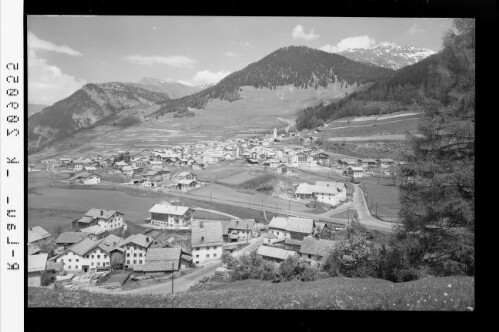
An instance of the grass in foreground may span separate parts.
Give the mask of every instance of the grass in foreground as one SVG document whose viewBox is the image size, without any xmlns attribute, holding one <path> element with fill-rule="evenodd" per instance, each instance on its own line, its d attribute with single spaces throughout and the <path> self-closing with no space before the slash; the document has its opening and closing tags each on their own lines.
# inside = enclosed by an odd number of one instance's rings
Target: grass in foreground
<svg viewBox="0 0 499 332">
<path fill-rule="evenodd" d="M 206 290 L 200 290 L 182 293 L 162 295 L 111 295 L 81 291 L 55 290 L 43 288 L 28 287 L 28 307 L 104 307 L 191 308 L 236 308 L 259 309 L 317 309 L 350 310 L 382 310 L 465 311 L 474 309 L 474 277 L 450 277 L 436 278 L 430 277 L 415 281 L 397 284 L 385 280 L 375 279 L 331 278 L 310 282 L 289 282 L 276 284 L 257 280 L 248 280 L 225 284 Z"/>
</svg>

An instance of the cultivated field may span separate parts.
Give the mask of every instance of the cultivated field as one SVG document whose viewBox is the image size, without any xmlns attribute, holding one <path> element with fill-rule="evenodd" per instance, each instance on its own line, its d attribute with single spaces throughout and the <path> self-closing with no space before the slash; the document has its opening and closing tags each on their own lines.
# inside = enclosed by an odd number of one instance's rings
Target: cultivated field
<svg viewBox="0 0 499 332">
<path fill-rule="evenodd" d="M 378 218 L 388 221 L 398 221 L 399 219 L 398 214 L 401 207 L 398 188 L 394 184 L 392 179 L 382 178 L 375 178 L 371 177 L 363 179 L 361 182 L 367 196 L 366 200 L 370 208 L 371 214 L 376 214 L 376 203 L 377 205 L 377 214 Z"/>
</svg>

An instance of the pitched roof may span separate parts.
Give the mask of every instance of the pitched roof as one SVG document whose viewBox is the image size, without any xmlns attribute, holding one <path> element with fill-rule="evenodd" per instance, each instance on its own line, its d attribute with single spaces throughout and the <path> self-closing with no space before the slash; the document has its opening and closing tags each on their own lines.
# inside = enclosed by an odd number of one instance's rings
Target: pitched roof
<svg viewBox="0 0 499 332">
<path fill-rule="evenodd" d="M 265 245 L 261 245 L 257 250 L 257 254 L 267 257 L 280 259 L 284 260 L 290 256 L 294 255 L 297 252 L 293 251 L 284 249 Z"/>
<path fill-rule="evenodd" d="M 219 222 L 204 222 L 202 227 L 199 225 L 193 225 L 192 229 L 191 238 L 191 247 L 199 247 L 219 245 L 223 244 L 223 235 L 222 224 Z"/>
<path fill-rule="evenodd" d="M 181 248 L 152 248 L 147 251 L 145 258 L 145 264 L 141 265 L 135 265 L 134 268 L 135 271 L 142 271 L 146 272 L 159 271 L 169 271 L 176 270 L 178 266 L 181 255 Z"/>
<path fill-rule="evenodd" d="M 295 192 L 297 194 L 302 194 L 311 195 L 313 191 L 314 186 L 307 183 L 300 183 L 297 188 Z"/>
<path fill-rule="evenodd" d="M 124 214 L 113 210 L 106 209 L 106 210 L 99 209 L 93 208 L 91 209 L 85 213 L 85 217 L 86 216 L 94 218 L 103 218 L 108 219 L 116 213 L 123 215 Z"/>
<path fill-rule="evenodd" d="M 98 246 L 101 241 L 95 241 L 89 238 L 86 238 L 81 241 L 75 244 L 68 248 L 68 251 L 70 251 L 78 255 L 82 256 L 89 252 L 91 250 Z"/>
<path fill-rule="evenodd" d="M 99 244 L 99 248 L 107 252 L 109 252 L 120 245 L 120 243 L 125 240 L 113 234 L 109 234 L 106 238 L 102 239 L 102 240 Z"/>
<path fill-rule="evenodd" d="M 313 219 L 303 218 L 290 217 L 287 221 L 287 226 L 286 230 L 293 232 L 308 234 L 312 234 L 314 225 Z"/>
<path fill-rule="evenodd" d="M 73 244 L 80 241 L 88 236 L 88 234 L 87 233 L 77 232 L 63 232 L 58 236 L 56 240 L 56 244 Z"/>
<path fill-rule="evenodd" d="M 184 171 L 182 172 L 178 174 L 177 173 L 177 177 L 185 177 L 190 174 L 191 174 L 195 176 L 197 175 L 191 172 Z"/>
<path fill-rule="evenodd" d="M 130 243 L 134 244 L 147 248 L 151 245 L 153 240 L 152 237 L 147 236 L 143 234 L 140 233 L 138 234 L 131 235 L 124 240 L 119 244 L 119 247 L 122 247 Z"/>
<path fill-rule="evenodd" d="M 300 253 L 307 254 L 316 255 L 320 256 L 325 257 L 336 244 L 339 241 L 334 241 L 323 239 L 317 239 L 313 237 L 304 238 L 300 249 Z"/>
<path fill-rule="evenodd" d="M 29 272 L 33 272 L 44 271 L 46 268 L 46 266 L 48 255 L 47 253 L 41 253 L 43 254 L 29 255 L 28 258 L 28 274 Z"/>
<path fill-rule="evenodd" d="M 339 191 L 345 190 L 345 184 L 341 182 L 327 181 L 316 181 L 315 186 L 332 188 L 338 189 L 336 190 Z"/>
<path fill-rule="evenodd" d="M 163 214 L 176 215 L 182 216 L 191 208 L 184 206 L 168 205 L 160 204 L 155 204 L 148 212 L 155 213 Z"/>
<path fill-rule="evenodd" d="M 49 233 L 41 227 L 40 226 L 37 226 L 33 227 L 29 227 L 28 232 L 28 243 L 34 242 L 51 236 L 51 234 Z"/>
<path fill-rule="evenodd" d="M 284 244 L 291 245 L 301 246 L 302 244 L 302 240 L 293 239 L 289 238 L 286 238 L 284 242 Z"/>
<path fill-rule="evenodd" d="M 39 247 L 32 243 L 29 243 L 28 246 L 28 255 L 32 255 L 37 253 L 41 251 L 41 249 Z"/>
<path fill-rule="evenodd" d="M 78 223 L 89 223 L 95 220 L 95 218 L 87 216 L 84 216 L 78 219 L 77 220 Z"/>
<path fill-rule="evenodd" d="M 229 226 L 228 224 L 228 229 L 243 230 L 249 230 L 249 231 L 253 230 L 253 229 L 255 225 L 255 219 L 241 219 L 237 220 L 231 220 Z"/>
<path fill-rule="evenodd" d="M 281 229 L 285 230 L 287 225 L 287 221 L 285 217 L 282 217 L 274 216 L 272 220 L 270 222 L 268 226 L 269 230 L 271 228 Z"/>
<path fill-rule="evenodd" d="M 92 234 L 96 235 L 104 233 L 106 230 L 100 226 L 98 225 L 94 225 L 92 226 L 80 229 L 80 232 Z"/>
<path fill-rule="evenodd" d="M 350 167 L 348 168 L 354 171 L 363 171 L 365 170 L 361 167 Z"/>
</svg>

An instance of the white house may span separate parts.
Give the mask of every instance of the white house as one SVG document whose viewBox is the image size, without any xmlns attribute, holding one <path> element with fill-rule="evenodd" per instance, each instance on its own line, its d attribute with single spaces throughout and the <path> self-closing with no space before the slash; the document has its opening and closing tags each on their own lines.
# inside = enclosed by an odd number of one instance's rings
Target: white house
<svg viewBox="0 0 499 332">
<path fill-rule="evenodd" d="M 182 180 L 192 180 L 196 181 L 197 179 L 197 175 L 195 173 L 189 172 L 184 171 L 176 175 L 177 179 Z"/>
<path fill-rule="evenodd" d="M 244 240 L 251 238 L 254 230 L 255 230 L 255 223 L 256 223 L 255 219 L 239 219 L 237 220 L 231 220 L 228 226 L 228 237 L 229 241 L 233 241 Z"/>
<path fill-rule="evenodd" d="M 77 272 L 81 272 L 85 273 L 97 268 L 97 266 L 110 266 L 110 254 L 104 250 L 104 246 L 100 246 L 104 241 L 105 239 L 95 241 L 89 238 L 84 238 L 83 240 L 71 246 L 63 253 L 58 256 L 56 260 L 57 263 L 62 263 L 63 269 L 64 271 Z"/>
<path fill-rule="evenodd" d="M 94 225 L 98 225 L 102 228 L 106 230 L 111 230 L 120 228 L 124 226 L 123 217 L 123 213 L 117 211 L 106 209 L 107 210 L 93 208 L 86 212 L 84 216 L 74 221 L 73 222 L 73 228 L 76 230 L 83 228 L 89 227 Z"/>
<path fill-rule="evenodd" d="M 164 229 L 178 229 L 189 228 L 193 220 L 193 214 L 194 210 L 190 208 L 185 206 L 169 205 L 159 204 L 155 204 L 149 211 L 151 214 L 150 223 L 153 225 L 159 226 Z"/>
<path fill-rule="evenodd" d="M 355 167 L 351 166 L 349 167 L 348 168 L 348 174 L 354 178 L 360 178 L 364 177 L 364 169 L 361 167 Z"/>
<path fill-rule="evenodd" d="M 335 206 L 341 202 L 346 200 L 346 187 L 344 183 L 334 182 L 317 181 L 313 189 L 313 195 L 316 201 L 319 202 L 329 204 Z"/>
<path fill-rule="evenodd" d="M 314 231 L 314 223 L 313 219 L 306 218 L 302 218 L 286 216 L 274 216 L 268 226 L 269 232 L 279 238 L 302 240 L 306 236 L 312 235 Z"/>
<path fill-rule="evenodd" d="M 290 256 L 292 256 L 297 253 L 294 251 L 272 246 L 266 245 L 262 245 L 257 249 L 257 254 L 262 256 L 264 259 L 277 262 L 281 262 L 285 260 Z"/>
<path fill-rule="evenodd" d="M 301 152 L 296 152 L 298 153 L 290 154 L 288 157 L 288 164 L 293 167 L 301 167 L 316 166 L 317 162 L 313 160 L 313 157 L 305 153 Z"/>
<path fill-rule="evenodd" d="M 125 249 L 125 268 L 132 268 L 136 265 L 145 263 L 145 257 L 148 249 L 151 245 L 153 241 L 153 238 L 140 233 L 138 234 L 131 235 L 124 240 L 118 244 L 118 247 Z"/>
<path fill-rule="evenodd" d="M 191 235 L 191 240 L 192 256 L 194 264 L 202 264 L 211 261 L 221 259 L 223 244 L 223 232 L 221 222 L 213 221 L 215 222 L 199 222 L 193 225 Z"/>
<path fill-rule="evenodd" d="M 87 185 L 91 185 L 98 184 L 101 182 L 101 178 L 99 175 L 93 174 L 88 176 L 87 176 L 82 179 L 83 183 L 83 184 Z"/>
</svg>

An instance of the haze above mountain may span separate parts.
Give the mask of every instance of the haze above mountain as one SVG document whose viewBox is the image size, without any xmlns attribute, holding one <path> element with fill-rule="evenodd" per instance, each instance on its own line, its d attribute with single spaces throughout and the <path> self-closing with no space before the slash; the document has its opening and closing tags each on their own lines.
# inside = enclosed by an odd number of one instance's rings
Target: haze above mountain
<svg viewBox="0 0 499 332">
<path fill-rule="evenodd" d="M 386 68 L 397 70 L 406 66 L 414 64 L 422 60 L 435 53 L 434 51 L 422 48 L 418 48 L 413 46 L 409 46 L 403 47 L 388 43 L 382 43 L 370 48 L 361 48 L 349 49 L 336 53 L 352 60 L 368 64 L 379 66 Z"/>
<path fill-rule="evenodd" d="M 136 86 L 155 92 L 163 93 L 168 95 L 171 99 L 175 99 L 190 95 L 200 91 L 212 85 L 189 86 L 181 83 L 162 80 L 160 79 L 148 77 L 145 77 L 136 83 L 135 82 Z"/>
</svg>

